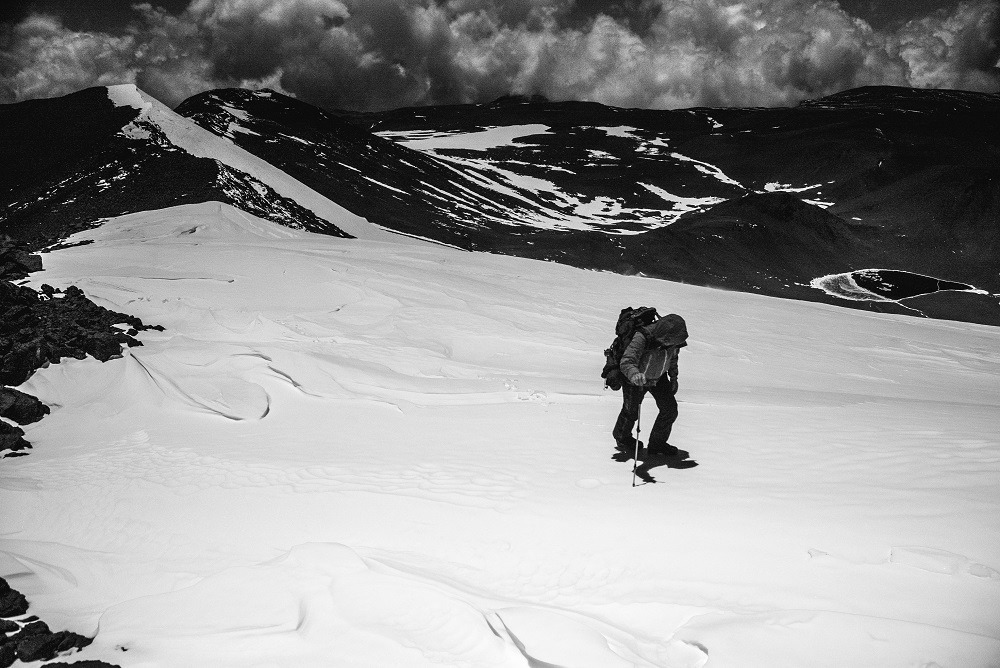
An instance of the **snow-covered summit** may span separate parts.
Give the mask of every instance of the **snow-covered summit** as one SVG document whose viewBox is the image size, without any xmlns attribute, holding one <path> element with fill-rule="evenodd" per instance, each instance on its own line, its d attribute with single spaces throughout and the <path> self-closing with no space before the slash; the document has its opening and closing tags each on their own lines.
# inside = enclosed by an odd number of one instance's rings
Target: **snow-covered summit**
<svg viewBox="0 0 1000 668">
<path fill-rule="evenodd" d="M 139 88 L 133 84 L 107 85 L 108 98 L 112 100 L 116 107 L 129 106 L 140 111 L 144 111 L 148 109 L 152 106 L 153 98 L 141 92 Z"/>
<path fill-rule="evenodd" d="M 379 231 L 362 218 L 353 214 L 267 162 L 243 149 L 226 138 L 208 132 L 192 121 L 179 115 L 157 100 L 131 85 L 108 87 L 109 98 L 118 105 L 130 105 L 140 110 L 140 116 L 122 131 L 129 137 L 132 130 L 151 124 L 159 129 L 171 144 L 195 157 L 213 160 L 241 177 L 246 176 L 282 197 L 297 203 L 350 236 L 357 237 L 381 236 Z"/>
<path fill-rule="evenodd" d="M 211 134 L 131 84 L 90 89 L 64 98 L 5 106 L 0 112 L 3 127 L 19 138 L 11 143 L 8 157 L 12 163 L 28 163 L 30 168 L 0 173 L 0 188 L 7 199 L 0 226 L 7 234 L 43 245 L 112 216 L 185 203 L 212 201 L 229 203 L 251 213 L 291 227 L 307 228 L 338 236 L 370 237 L 385 236 L 376 227 L 224 138 Z"/>
</svg>

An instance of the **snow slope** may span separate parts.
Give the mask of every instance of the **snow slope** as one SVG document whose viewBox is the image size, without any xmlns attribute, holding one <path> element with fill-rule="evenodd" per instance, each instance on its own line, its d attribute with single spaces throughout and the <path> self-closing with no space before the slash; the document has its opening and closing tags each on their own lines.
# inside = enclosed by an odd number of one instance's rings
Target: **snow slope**
<svg viewBox="0 0 1000 668">
<path fill-rule="evenodd" d="M 938 667 L 986 668 L 1000 660 L 1000 394 L 1000 332 L 996 328 L 877 314 L 602 273 L 405 241 L 345 240 L 283 228 L 223 205 L 211 203 L 124 216 L 73 238 L 95 242 L 51 253 L 32 284 L 79 285 L 97 302 L 165 327 L 115 362 L 71 361 L 41 370 L 23 387 L 54 407 L 51 416 L 26 429 L 33 453 L 0 466 L 0 571 L 50 626 L 98 635 L 75 659 L 102 659 L 126 666 L 393 666 Z M 657 483 L 631 487 L 631 464 L 612 461 L 611 431 L 621 396 L 601 388 L 599 373 L 619 308 L 640 303 L 685 315 L 693 338 L 680 359 L 680 416 L 671 442 L 690 452 L 697 468 L 645 470 Z M 649 425 L 655 408 L 647 401 L 642 424 Z"/>
</svg>

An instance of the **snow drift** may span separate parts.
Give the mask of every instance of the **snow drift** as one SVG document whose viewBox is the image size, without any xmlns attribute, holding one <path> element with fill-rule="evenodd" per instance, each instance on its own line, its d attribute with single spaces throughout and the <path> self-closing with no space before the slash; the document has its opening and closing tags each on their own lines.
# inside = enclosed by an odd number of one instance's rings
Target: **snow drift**
<svg viewBox="0 0 1000 668">
<path fill-rule="evenodd" d="M 4 461 L 0 478 L 0 574 L 29 598 L 33 612 L 57 627 L 97 636 L 75 657 L 135 666 L 824 666 L 993 666 L 1000 652 L 1000 572 L 997 415 L 1000 336 L 996 328 L 885 315 L 603 273 L 406 241 L 340 239 L 282 227 L 219 203 L 205 203 L 123 216 L 72 238 L 94 243 L 49 253 L 31 284 L 78 285 L 96 302 L 166 328 L 139 335 L 144 344 L 114 362 L 70 361 L 39 371 L 22 387 L 52 406 L 52 414 L 25 430 L 36 447 L 28 457 Z M 690 452 L 697 468 L 648 470 L 655 483 L 632 489 L 630 466 L 614 461 L 611 434 L 620 395 L 603 391 L 599 373 L 619 308 L 647 303 L 685 316 L 692 336 L 680 359 L 680 415 L 672 442 Z"/>
</svg>

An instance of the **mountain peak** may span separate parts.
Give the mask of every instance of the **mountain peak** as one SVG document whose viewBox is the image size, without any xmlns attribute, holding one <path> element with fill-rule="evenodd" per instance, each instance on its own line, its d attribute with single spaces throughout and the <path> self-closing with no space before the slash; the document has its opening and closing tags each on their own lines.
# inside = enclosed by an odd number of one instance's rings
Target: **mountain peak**
<svg viewBox="0 0 1000 668">
<path fill-rule="evenodd" d="M 817 99 L 802 101 L 799 106 L 808 108 L 843 109 L 891 109 L 911 111 L 934 112 L 1000 105 L 1000 96 L 972 91 L 937 89 L 928 89 L 893 86 L 865 86 L 844 91 Z"/>
<path fill-rule="evenodd" d="M 501 107 L 526 104 L 543 104 L 551 102 L 546 96 L 537 93 L 532 95 L 516 94 L 511 94 L 502 96 L 490 102 L 487 106 L 494 107 Z"/>
<path fill-rule="evenodd" d="M 116 107 L 132 107 L 141 111 L 149 109 L 151 105 L 149 101 L 150 97 L 142 91 L 134 84 L 118 84 L 106 86 L 108 98 L 113 102 Z"/>
</svg>

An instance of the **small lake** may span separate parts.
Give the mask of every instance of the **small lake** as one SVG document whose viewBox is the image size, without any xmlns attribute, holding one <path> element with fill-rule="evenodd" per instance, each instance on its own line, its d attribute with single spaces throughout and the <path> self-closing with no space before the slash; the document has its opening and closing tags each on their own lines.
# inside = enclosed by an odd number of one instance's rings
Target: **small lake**
<svg viewBox="0 0 1000 668">
<path fill-rule="evenodd" d="M 810 282 L 811 286 L 834 296 L 857 301 L 895 301 L 942 291 L 963 291 L 987 294 L 971 285 L 905 271 L 886 269 L 864 269 L 844 273 L 825 276 L 814 279 Z"/>
</svg>

